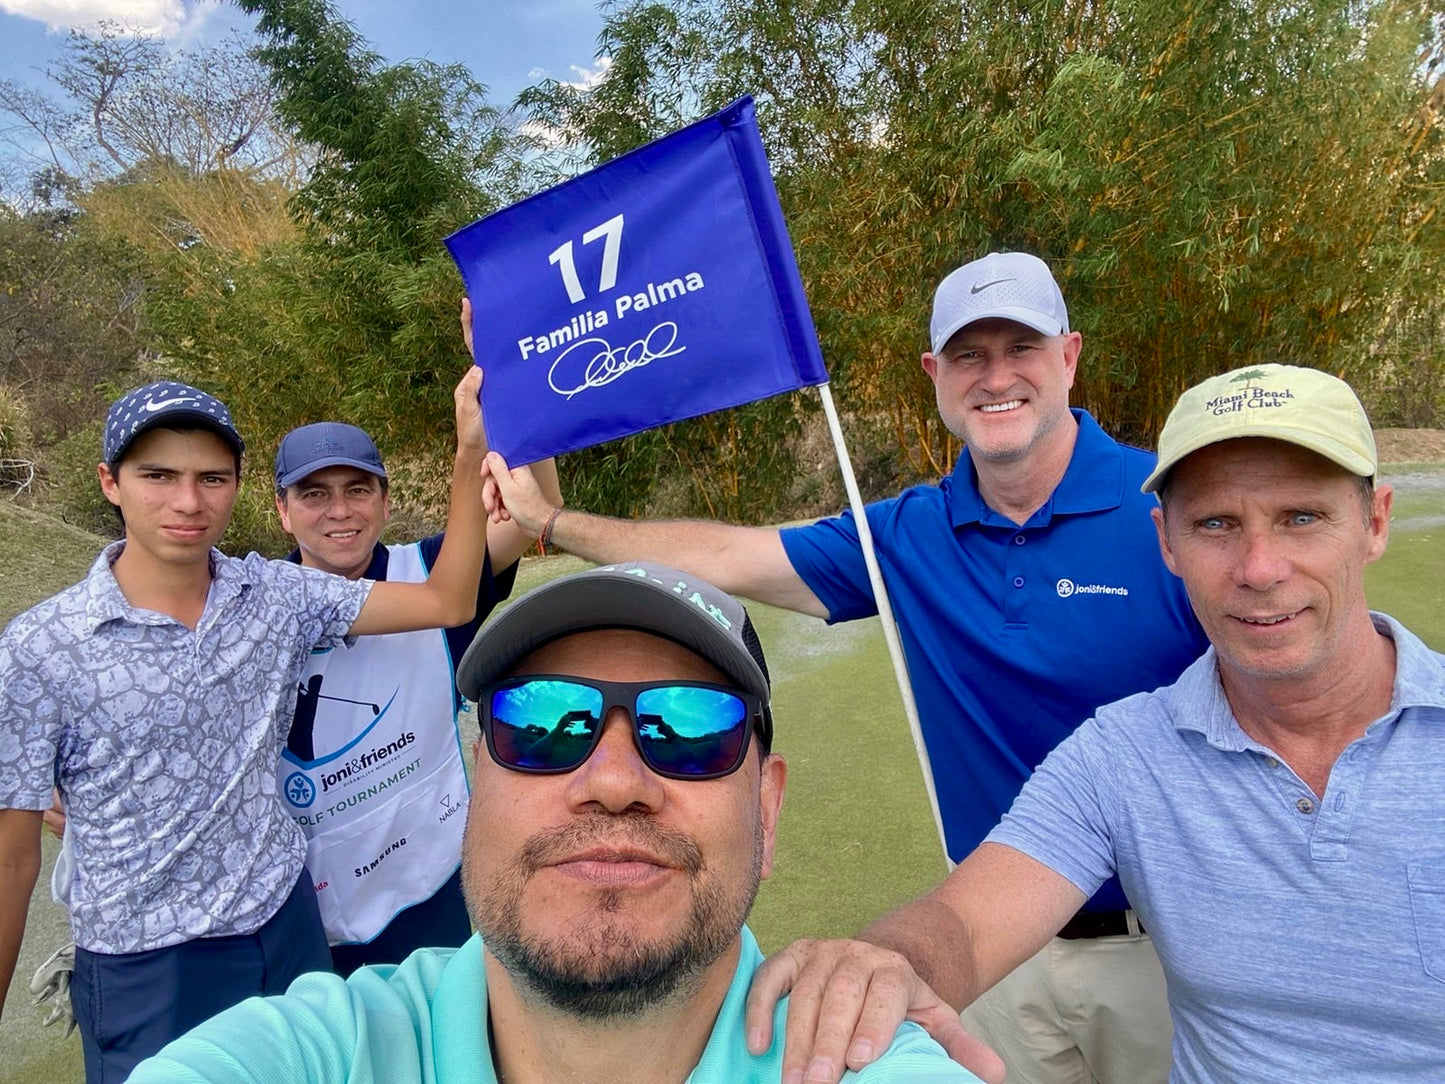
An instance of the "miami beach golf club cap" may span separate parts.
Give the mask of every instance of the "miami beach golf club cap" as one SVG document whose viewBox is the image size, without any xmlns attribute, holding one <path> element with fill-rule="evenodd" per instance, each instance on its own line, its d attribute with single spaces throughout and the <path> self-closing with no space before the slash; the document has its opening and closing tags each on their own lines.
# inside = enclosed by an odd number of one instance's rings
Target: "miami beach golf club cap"
<svg viewBox="0 0 1445 1084">
<path fill-rule="evenodd" d="M 1270 438 L 1292 443 L 1319 454 L 1350 473 L 1373 478 L 1378 470 L 1376 445 L 1366 412 L 1352 388 L 1346 382 L 1319 370 L 1278 364 L 1264 364 L 1237 369 L 1208 379 L 1184 392 L 1171 412 L 1159 437 L 1157 465 L 1141 487 L 1143 492 L 1158 491 L 1169 471 L 1188 455 L 1216 442 L 1245 437 Z"/>
<path fill-rule="evenodd" d="M 103 460 L 110 465 L 119 462 L 137 437 L 154 428 L 201 427 L 216 433 L 239 456 L 244 450 L 244 443 L 234 426 L 229 410 L 214 397 L 189 385 L 172 381 L 159 381 L 135 389 L 121 396 L 112 403 L 107 413 L 103 441 Z"/>
<path fill-rule="evenodd" d="M 550 641 L 569 634 L 596 629 L 631 629 L 650 633 L 678 643 L 705 658 L 731 679 L 739 689 L 757 696 L 764 706 L 760 737 L 764 752 L 771 748 L 773 722 L 770 707 L 770 682 L 762 648 L 744 606 L 708 582 L 673 569 L 650 563 L 636 562 L 610 565 L 556 579 L 525 594 L 486 623 L 465 653 L 457 670 L 457 687 L 469 700 L 478 700 L 483 689 L 502 678 L 530 652 Z"/>
<path fill-rule="evenodd" d="M 275 470 L 275 485 L 279 492 L 316 471 L 333 466 L 351 466 L 386 479 L 387 473 L 376 445 L 362 429 L 345 423 L 319 422 L 295 428 L 283 438 L 276 455 Z"/>
<path fill-rule="evenodd" d="M 1050 337 L 1069 331 L 1067 311 L 1062 294 L 1048 266 L 1040 258 L 1024 253 L 1006 252 L 991 254 L 962 266 L 945 277 L 936 289 L 930 331 L 932 353 L 939 354 L 953 334 L 970 324 L 988 318 L 999 318 L 1018 322 Z"/>
</svg>

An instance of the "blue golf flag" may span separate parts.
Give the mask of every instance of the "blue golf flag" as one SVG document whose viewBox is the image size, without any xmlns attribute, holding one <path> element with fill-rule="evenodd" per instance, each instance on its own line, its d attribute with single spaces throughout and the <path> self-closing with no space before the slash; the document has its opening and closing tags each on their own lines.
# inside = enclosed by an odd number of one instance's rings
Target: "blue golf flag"
<svg viewBox="0 0 1445 1084">
<path fill-rule="evenodd" d="M 513 464 L 522 464 L 828 380 L 750 100 L 745 96 L 716 114 L 472 224 L 445 239 L 472 300 L 475 355 L 485 374 L 482 402 L 489 443 Z"/>
</svg>

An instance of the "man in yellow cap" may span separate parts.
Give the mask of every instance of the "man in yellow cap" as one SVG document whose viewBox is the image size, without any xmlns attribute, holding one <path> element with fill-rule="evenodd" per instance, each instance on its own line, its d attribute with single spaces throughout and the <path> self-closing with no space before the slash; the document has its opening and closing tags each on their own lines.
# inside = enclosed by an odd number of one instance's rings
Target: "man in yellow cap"
<svg viewBox="0 0 1445 1084">
<path fill-rule="evenodd" d="M 1102 880 L 1116 873 L 1160 951 L 1175 1025 L 1172 1080 L 1181 1084 L 1319 1079 L 1439 1082 L 1445 1051 L 1445 658 L 1365 601 L 1363 570 L 1386 550 L 1392 490 L 1375 484 L 1376 452 L 1368 418 L 1349 385 L 1316 369 L 1262 364 L 1212 378 L 1184 393 L 1161 434 L 1158 464 L 1142 485 L 1160 500 L 1154 518 L 1165 562 L 1181 577 L 1212 646 L 1175 684 L 1105 706 L 1047 758 L 990 837 L 932 893 L 867 927 L 860 942 L 798 944 L 781 953 L 754 984 L 751 1021 L 767 1028 L 762 1010 L 777 990 L 792 986 L 791 1013 L 804 1023 L 821 1010 L 817 1050 L 836 1061 L 847 1044 L 873 1041 L 904 1014 L 950 1026 L 953 1005 L 965 1005 L 1041 946 Z M 808 1065 L 813 1041 L 802 1022 L 790 1040 L 789 1065 Z"/>
</svg>

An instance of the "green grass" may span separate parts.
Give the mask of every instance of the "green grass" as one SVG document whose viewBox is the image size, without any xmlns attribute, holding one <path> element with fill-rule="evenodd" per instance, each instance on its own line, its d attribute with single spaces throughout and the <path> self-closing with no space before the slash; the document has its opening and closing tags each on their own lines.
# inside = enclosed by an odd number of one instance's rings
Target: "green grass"
<svg viewBox="0 0 1445 1084">
<path fill-rule="evenodd" d="M 1391 475 L 1396 490 L 1389 545 L 1385 556 L 1366 570 L 1367 596 L 1372 607 L 1395 616 L 1437 651 L 1445 651 L 1445 465 L 1409 464 Z"/>
<path fill-rule="evenodd" d="M 790 767 L 775 872 L 763 888 L 750 922 L 767 951 L 798 935 L 847 934 L 888 908 L 927 889 L 943 875 L 944 866 L 877 621 L 834 627 L 794 614 L 757 606 L 751 608 L 775 678 L 776 749 L 787 757 Z M 1389 551 L 1366 575 L 1370 604 L 1400 618 L 1438 651 L 1445 645 L 1445 464 L 1414 470 L 1400 480 Z M 59 1084 L 80 1078 L 79 1040 L 60 1041 L 54 1030 L 42 1031 L 23 988 L 34 968 L 63 938 L 63 914 L 50 900 L 44 878 L 32 905 L 23 958 L 6 1004 L 0 1084 Z M 82 575 L 100 541 L 0 501 L 0 544 L 7 555 L 5 578 L 0 584 L 0 617 L 5 617 Z M 566 557 L 528 563 L 519 578 L 517 593 L 582 564 Z M 55 850 L 46 838 L 46 879 Z"/>
<path fill-rule="evenodd" d="M 0 625 L 7 623 L 14 615 L 74 582 L 82 576 L 104 543 L 96 537 L 53 518 L 16 505 L 8 500 L 0 499 L 0 554 L 4 554 L 4 569 L 0 576 Z"/>
</svg>

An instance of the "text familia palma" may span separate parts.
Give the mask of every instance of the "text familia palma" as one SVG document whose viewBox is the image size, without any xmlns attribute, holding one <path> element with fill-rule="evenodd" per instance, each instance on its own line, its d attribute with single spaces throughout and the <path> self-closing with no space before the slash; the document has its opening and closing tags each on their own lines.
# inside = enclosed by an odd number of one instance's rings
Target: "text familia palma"
<svg viewBox="0 0 1445 1084">
<path fill-rule="evenodd" d="M 534 354 L 541 356 L 550 353 L 634 313 L 643 312 L 706 287 L 700 272 L 693 271 L 662 282 L 648 282 L 644 291 L 620 294 L 614 299 L 612 311 L 602 308 L 585 311 L 573 316 L 568 324 L 537 335 L 521 337 L 517 342 L 520 357 L 525 360 Z"/>
</svg>

